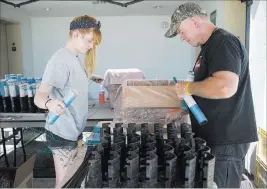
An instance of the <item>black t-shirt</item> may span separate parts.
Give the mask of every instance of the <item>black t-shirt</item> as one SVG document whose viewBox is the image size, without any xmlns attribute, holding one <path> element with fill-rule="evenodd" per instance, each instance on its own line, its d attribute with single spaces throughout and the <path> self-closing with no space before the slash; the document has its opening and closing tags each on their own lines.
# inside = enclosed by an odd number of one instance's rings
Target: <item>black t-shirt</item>
<svg viewBox="0 0 267 189">
<path fill-rule="evenodd" d="M 200 126 L 194 117 L 190 112 L 192 128 L 196 135 L 206 140 L 208 144 L 227 144 L 250 143 L 258 140 L 254 110 L 251 88 L 249 69 L 249 60 L 247 51 L 238 38 L 230 33 L 222 29 L 216 29 L 206 43 L 201 46 L 201 51 L 194 67 L 195 77 L 195 81 L 202 81 L 209 77 L 214 73 L 220 71 L 228 71 L 236 73 L 239 77 L 239 82 L 237 92 L 232 97 L 225 99 L 210 99 L 193 96 L 195 100 L 209 121 L 204 125 Z"/>
</svg>

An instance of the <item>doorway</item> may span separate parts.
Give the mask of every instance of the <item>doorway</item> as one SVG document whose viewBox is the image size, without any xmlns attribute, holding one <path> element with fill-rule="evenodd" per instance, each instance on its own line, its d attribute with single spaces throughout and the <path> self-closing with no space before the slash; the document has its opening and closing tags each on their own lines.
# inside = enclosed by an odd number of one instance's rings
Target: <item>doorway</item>
<svg viewBox="0 0 267 189">
<path fill-rule="evenodd" d="M 21 33 L 20 23 L 15 23 L 3 20 L 0 20 L 0 48 L 1 52 L 0 67 L 0 78 L 4 78 L 5 73 L 6 74 L 18 74 L 22 73 L 22 64 Z"/>
</svg>

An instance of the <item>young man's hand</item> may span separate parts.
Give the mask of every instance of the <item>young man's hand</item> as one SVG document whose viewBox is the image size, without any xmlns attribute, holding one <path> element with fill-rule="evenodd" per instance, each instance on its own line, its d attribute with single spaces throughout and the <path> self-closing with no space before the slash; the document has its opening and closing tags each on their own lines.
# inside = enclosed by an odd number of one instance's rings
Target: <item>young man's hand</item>
<svg viewBox="0 0 267 189">
<path fill-rule="evenodd" d="M 64 112 L 65 105 L 63 101 L 59 100 L 51 100 L 47 102 L 46 105 L 46 106 L 50 112 L 51 112 L 58 115 L 62 115 Z"/>
</svg>

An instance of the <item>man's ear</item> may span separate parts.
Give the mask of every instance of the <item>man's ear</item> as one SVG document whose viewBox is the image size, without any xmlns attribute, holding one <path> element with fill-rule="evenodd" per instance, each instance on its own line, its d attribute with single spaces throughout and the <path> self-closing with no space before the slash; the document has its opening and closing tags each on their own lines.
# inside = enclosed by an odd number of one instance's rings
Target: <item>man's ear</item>
<svg viewBox="0 0 267 189">
<path fill-rule="evenodd" d="M 198 28 L 200 24 L 199 19 L 198 17 L 194 16 L 193 18 L 192 16 L 193 25 L 197 28 Z"/>
</svg>

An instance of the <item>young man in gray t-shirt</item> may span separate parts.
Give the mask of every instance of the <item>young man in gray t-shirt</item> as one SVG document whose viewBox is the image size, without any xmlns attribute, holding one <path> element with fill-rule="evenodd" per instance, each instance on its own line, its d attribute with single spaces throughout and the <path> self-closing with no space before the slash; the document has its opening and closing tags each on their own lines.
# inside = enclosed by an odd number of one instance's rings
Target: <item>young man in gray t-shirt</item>
<svg viewBox="0 0 267 189">
<path fill-rule="evenodd" d="M 94 62 L 95 48 L 101 41 L 100 22 L 97 22 L 94 18 L 87 16 L 81 16 L 73 19 L 70 24 L 69 39 L 65 47 L 60 49 L 52 55 L 47 64 L 43 76 L 42 82 L 38 90 L 34 100 L 36 105 L 40 108 L 50 110 L 47 119 L 53 114 L 57 114 L 61 116 L 51 125 L 47 123 L 45 124 L 47 144 L 50 148 L 53 154 L 56 174 L 56 188 L 59 188 L 69 166 L 77 154 L 77 141 L 82 138 L 82 133 L 86 125 L 88 114 L 88 81 L 89 77 L 95 81 L 101 82 L 102 78 L 93 76 L 93 77 L 88 76 L 94 71 L 95 60 Z M 78 91 L 78 96 L 67 109 L 62 99 L 72 90 Z M 86 54 L 85 64 L 80 61 L 78 55 L 79 53 Z"/>
</svg>

